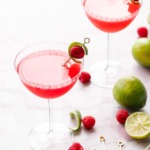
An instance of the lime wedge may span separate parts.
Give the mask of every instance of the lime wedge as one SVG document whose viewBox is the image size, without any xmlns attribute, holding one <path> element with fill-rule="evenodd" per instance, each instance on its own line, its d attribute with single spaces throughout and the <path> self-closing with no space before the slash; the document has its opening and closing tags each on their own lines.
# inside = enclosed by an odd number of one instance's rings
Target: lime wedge
<svg viewBox="0 0 150 150">
<path fill-rule="evenodd" d="M 147 114 L 143 112 L 136 112 L 132 114 L 127 118 L 127 119 L 125 123 L 125 129 L 128 135 L 133 138 L 136 139 L 142 139 L 146 138 L 150 136 L 150 116 Z"/>
<path fill-rule="evenodd" d="M 77 121 L 77 127 L 73 128 L 69 128 L 73 131 L 78 131 L 79 130 L 81 126 L 82 118 L 81 114 L 79 110 L 75 110 L 71 112 L 70 111 L 70 115 L 72 119 L 76 119 Z"/>
</svg>

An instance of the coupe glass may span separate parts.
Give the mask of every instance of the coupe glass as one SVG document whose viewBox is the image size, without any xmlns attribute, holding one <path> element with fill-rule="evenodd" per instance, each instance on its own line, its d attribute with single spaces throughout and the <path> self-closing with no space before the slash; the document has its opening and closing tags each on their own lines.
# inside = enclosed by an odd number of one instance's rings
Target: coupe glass
<svg viewBox="0 0 150 150">
<path fill-rule="evenodd" d="M 142 0 L 81 0 L 84 10 L 85 13 L 88 18 L 92 24 L 100 30 L 107 33 L 107 48 L 106 52 L 107 52 L 106 56 L 106 60 L 99 61 L 92 65 L 90 70 L 91 74 L 91 81 L 95 84 L 102 87 L 112 87 L 118 78 L 127 73 L 126 68 L 125 66 L 115 60 L 111 60 L 110 57 L 110 33 L 114 33 L 122 30 L 128 26 L 134 19 L 137 15 L 140 9 L 142 4 Z"/>
<path fill-rule="evenodd" d="M 31 45 L 27 47 L 17 54 L 14 64 L 15 65 L 15 69 L 20 79 L 26 88 L 35 95 L 45 99 L 47 99 L 49 108 L 49 119 L 48 123 L 44 123 L 39 125 L 32 129 L 29 135 L 29 144 L 32 149 L 41 150 L 51 150 L 49 149 L 58 150 L 64 150 L 68 148 L 72 144 L 73 140 L 73 134 L 71 130 L 66 126 L 62 124 L 53 122 L 53 99 L 61 96 L 68 92 L 74 85 L 78 79 L 80 75 L 81 71 L 83 67 L 83 58 L 80 63 L 75 63 L 73 60 L 69 59 L 68 52 L 68 45 L 63 43 L 55 42 L 45 42 Z"/>
</svg>

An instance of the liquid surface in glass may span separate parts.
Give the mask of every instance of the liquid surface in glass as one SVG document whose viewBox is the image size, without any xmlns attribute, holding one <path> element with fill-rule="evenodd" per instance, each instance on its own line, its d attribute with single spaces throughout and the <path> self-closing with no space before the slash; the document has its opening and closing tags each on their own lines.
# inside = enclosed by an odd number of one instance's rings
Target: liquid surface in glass
<svg viewBox="0 0 150 150">
<path fill-rule="evenodd" d="M 131 23 L 131 22 L 136 16 L 141 6 L 140 2 L 139 4 L 136 4 L 134 3 L 130 0 L 86 0 L 82 2 L 87 16 L 94 25 L 101 30 L 107 32 L 115 32 L 119 31 L 123 29 Z"/>
<path fill-rule="evenodd" d="M 45 51 L 41 51 L 34 53 L 31 54 L 25 57 L 19 64 L 17 70 L 21 78 L 23 83 L 30 91 L 38 96 L 45 98 L 54 98 L 60 96 L 64 94 L 74 85 L 77 80 L 76 77 L 73 81 L 72 78 L 74 78 L 80 71 L 80 64 L 77 64 L 72 61 L 69 61 L 69 66 L 71 66 L 74 64 L 75 67 L 64 67 L 63 64 L 67 61 L 68 57 L 68 55 L 66 52 L 53 50 L 47 50 Z"/>
</svg>

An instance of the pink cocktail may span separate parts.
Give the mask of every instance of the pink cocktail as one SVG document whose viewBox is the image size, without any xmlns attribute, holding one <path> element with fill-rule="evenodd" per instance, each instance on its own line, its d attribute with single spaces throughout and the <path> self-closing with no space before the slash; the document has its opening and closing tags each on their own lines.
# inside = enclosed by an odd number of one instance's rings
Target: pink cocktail
<svg viewBox="0 0 150 150">
<path fill-rule="evenodd" d="M 85 11 L 87 16 L 94 25 L 99 29 L 105 32 L 109 32 L 107 33 L 113 32 L 117 32 L 123 29 L 129 25 L 133 20 L 136 16 L 139 11 L 139 9 L 141 6 L 140 2 L 139 4 L 138 4 L 131 2 L 133 1 L 127 0 L 104 0 L 85 0 L 83 4 L 85 8 Z"/>
<path fill-rule="evenodd" d="M 117 79 L 126 74 L 127 74 L 126 68 L 122 64 L 115 60 L 110 60 L 110 33 L 114 33 L 122 30 L 128 26 L 135 18 L 139 12 L 140 9 L 142 5 L 142 0 L 81 0 L 85 13 L 88 18 L 92 24 L 100 30 L 107 33 L 107 49 L 106 60 L 104 60 L 97 62 L 92 66 L 90 70 L 91 74 L 91 81 L 95 84 L 99 86 L 106 87 L 113 87 L 113 86 Z"/>
<path fill-rule="evenodd" d="M 68 45 L 63 44 L 53 42 L 55 43 L 41 43 L 32 45 L 26 48 L 22 51 L 17 54 L 15 61 L 15 68 L 22 82 L 29 91 L 36 95 L 40 97 L 48 100 L 49 108 L 49 122 L 47 123 L 41 124 L 31 130 L 29 137 L 29 143 L 32 149 L 53 149 L 57 150 L 64 149 L 68 148 L 72 142 L 73 138 L 73 135 L 70 129 L 64 125 L 56 123 L 53 123 L 52 108 L 52 100 L 63 95 L 69 91 L 77 81 L 80 75 L 83 66 L 83 62 L 77 63 L 70 59 L 65 65 L 65 62 L 69 59 L 68 50 Z"/>
<path fill-rule="evenodd" d="M 19 63 L 17 67 L 17 71 L 21 78 L 21 80 L 26 87 L 34 94 L 43 98 L 49 99 L 56 98 L 63 95 L 64 94 L 70 90 L 77 80 L 81 69 L 81 65 L 76 63 L 76 65 L 72 60 L 68 63 L 71 67 L 73 65 L 75 66 L 73 70 L 69 68 L 63 66 L 63 65 L 68 58 L 68 54 L 65 52 L 57 50 L 43 50 L 45 51 L 41 51 L 33 53 L 27 56 Z M 74 73 L 74 77 L 70 75 Z"/>
</svg>

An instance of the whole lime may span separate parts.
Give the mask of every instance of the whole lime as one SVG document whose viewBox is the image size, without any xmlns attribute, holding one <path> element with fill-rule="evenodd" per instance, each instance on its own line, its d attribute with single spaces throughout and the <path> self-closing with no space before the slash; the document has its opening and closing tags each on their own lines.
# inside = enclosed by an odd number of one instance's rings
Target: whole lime
<svg viewBox="0 0 150 150">
<path fill-rule="evenodd" d="M 140 38 L 136 40 L 132 47 L 132 54 L 136 61 L 140 64 L 145 67 L 150 67 L 150 39 L 148 38 Z"/>
<path fill-rule="evenodd" d="M 137 110 L 142 108 L 146 105 L 147 97 L 147 93 L 146 89 L 144 85 L 137 77 L 133 76 L 123 76 L 125 77 L 121 77 L 115 84 L 113 88 L 113 95 L 115 100 L 122 106 L 127 108 L 131 110 Z"/>
</svg>

